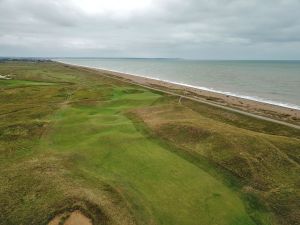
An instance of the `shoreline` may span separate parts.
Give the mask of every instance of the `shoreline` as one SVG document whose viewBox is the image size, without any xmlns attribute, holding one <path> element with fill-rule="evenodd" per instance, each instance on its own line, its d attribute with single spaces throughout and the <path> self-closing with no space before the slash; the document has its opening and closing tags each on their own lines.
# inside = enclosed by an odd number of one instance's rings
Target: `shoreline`
<svg viewBox="0 0 300 225">
<path fill-rule="evenodd" d="M 152 88 L 156 88 L 165 91 L 173 92 L 175 94 L 179 94 L 188 97 L 192 97 L 197 99 L 202 100 L 207 103 L 211 103 L 226 107 L 243 111 L 252 114 L 266 117 L 278 120 L 287 122 L 293 124 L 300 125 L 300 110 L 295 108 L 290 108 L 286 106 L 278 105 L 271 103 L 240 97 L 233 94 L 229 94 L 207 89 L 200 89 L 199 87 L 168 81 L 132 74 L 89 66 L 85 66 L 77 64 L 67 63 L 61 61 L 53 60 L 55 62 L 74 67 L 88 69 L 98 72 L 108 74 L 106 75 L 117 77 L 126 81 L 130 81 L 136 84 L 141 85 Z"/>
<path fill-rule="evenodd" d="M 249 95 L 239 94 L 229 91 L 225 91 L 217 90 L 213 88 L 201 86 L 196 86 L 189 84 L 173 81 L 169 80 L 165 80 L 155 77 L 144 75 L 132 73 L 124 72 L 118 70 L 114 70 L 107 68 L 101 68 L 99 67 L 82 65 L 74 63 L 65 62 L 57 60 L 51 60 L 53 61 L 65 64 L 88 68 L 110 72 L 122 75 L 127 75 L 145 78 L 152 80 L 169 83 L 176 85 L 187 87 L 195 89 L 198 89 L 202 91 L 206 91 L 214 93 L 222 94 L 223 95 L 227 95 L 247 100 L 251 100 L 257 102 L 264 103 L 276 106 L 278 106 L 290 109 L 299 110 L 300 112 L 300 105 L 298 105 L 294 103 L 286 103 L 274 100 L 268 99 L 263 98 L 258 96 L 253 96 Z"/>
</svg>

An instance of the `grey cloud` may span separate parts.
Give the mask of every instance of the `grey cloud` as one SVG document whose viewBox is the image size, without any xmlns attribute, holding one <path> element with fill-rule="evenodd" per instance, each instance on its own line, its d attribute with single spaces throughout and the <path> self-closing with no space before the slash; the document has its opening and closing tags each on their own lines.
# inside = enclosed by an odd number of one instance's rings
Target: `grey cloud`
<svg viewBox="0 0 300 225">
<path fill-rule="evenodd" d="M 300 16 L 298 12 L 300 8 L 300 0 L 187 0 L 154 0 L 151 7 L 141 10 L 132 11 L 124 15 L 119 11 L 89 14 L 72 4 L 70 0 L 61 1 L 57 0 L 0 0 L 0 56 L 10 55 L 23 56 L 31 55 L 44 56 L 85 56 L 134 57 L 176 57 L 199 58 L 271 58 L 282 59 L 295 58 L 300 59 Z M 261 51 L 262 47 L 268 49 Z"/>
</svg>

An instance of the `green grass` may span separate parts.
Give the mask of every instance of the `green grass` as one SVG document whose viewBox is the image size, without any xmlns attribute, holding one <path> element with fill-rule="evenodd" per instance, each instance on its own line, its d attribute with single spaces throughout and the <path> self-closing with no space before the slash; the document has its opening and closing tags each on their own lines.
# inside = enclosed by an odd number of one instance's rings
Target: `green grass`
<svg viewBox="0 0 300 225">
<path fill-rule="evenodd" d="M 53 85 L 56 83 L 38 82 L 34 81 L 18 80 L 1 80 L 0 78 L 0 86 L 10 87 L 14 87 L 31 86 L 38 86 L 49 85 Z"/>
<path fill-rule="evenodd" d="M 0 170 L 0 224 L 45 224 L 56 215 L 65 212 L 79 209 L 96 224 L 220 224 L 228 225 L 267 224 L 297 224 L 297 183 L 299 168 L 299 131 L 292 129 L 188 101 L 183 101 L 181 106 L 176 98 L 108 78 L 87 70 L 74 68 L 55 63 L 31 63 L 15 62 L 0 64 L 0 73 L 13 75 L 14 79 L 0 83 Z"/>
<path fill-rule="evenodd" d="M 246 213 L 242 202 L 232 191 L 208 174 L 187 161 L 165 149 L 156 143 L 149 140 L 136 130 L 131 121 L 121 111 L 149 105 L 156 100 L 159 96 L 148 91 L 136 94 L 124 94 L 121 89 L 115 88 L 112 100 L 92 107 L 73 106 L 61 111 L 55 115 L 56 127 L 42 144 L 42 148 L 76 155 L 76 157 L 85 159 L 74 164 L 74 174 L 78 170 L 90 170 L 93 174 L 111 185 L 120 187 L 129 195 L 133 195 L 134 199 L 144 202 L 151 210 L 157 224 L 193 224 L 197 221 L 202 224 L 208 224 L 212 222 L 218 224 L 254 224 Z M 140 202 L 134 202 L 137 206 Z M 143 208 L 142 204 L 139 209 Z"/>
</svg>

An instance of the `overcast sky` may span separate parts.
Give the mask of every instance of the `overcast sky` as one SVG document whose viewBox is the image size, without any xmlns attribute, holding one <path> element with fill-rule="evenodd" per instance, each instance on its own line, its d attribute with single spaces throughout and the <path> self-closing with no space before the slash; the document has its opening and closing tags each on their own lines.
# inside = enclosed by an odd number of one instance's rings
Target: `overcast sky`
<svg viewBox="0 0 300 225">
<path fill-rule="evenodd" d="M 300 59 L 300 0 L 0 0 L 0 56 L 51 56 L 132 57 L 170 57 L 212 59 Z"/>
</svg>

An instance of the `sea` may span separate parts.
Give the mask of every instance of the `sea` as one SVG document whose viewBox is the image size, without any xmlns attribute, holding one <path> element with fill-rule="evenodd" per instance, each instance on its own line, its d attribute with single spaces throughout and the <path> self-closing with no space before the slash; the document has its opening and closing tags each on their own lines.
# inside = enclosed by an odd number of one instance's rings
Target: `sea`
<svg viewBox="0 0 300 225">
<path fill-rule="evenodd" d="M 159 58 L 155 59 L 125 58 L 61 58 L 53 60 L 65 63 L 120 72 L 146 77 L 183 85 L 194 87 L 201 89 L 258 101 L 286 107 L 300 110 L 300 61 L 239 60 L 201 60 L 171 59 Z"/>
</svg>

